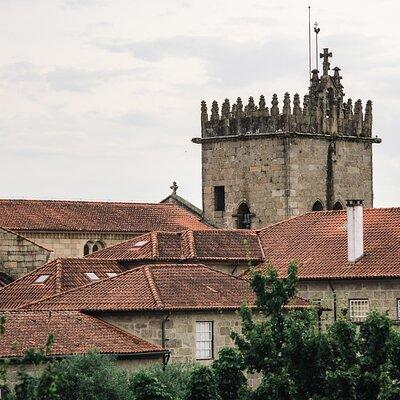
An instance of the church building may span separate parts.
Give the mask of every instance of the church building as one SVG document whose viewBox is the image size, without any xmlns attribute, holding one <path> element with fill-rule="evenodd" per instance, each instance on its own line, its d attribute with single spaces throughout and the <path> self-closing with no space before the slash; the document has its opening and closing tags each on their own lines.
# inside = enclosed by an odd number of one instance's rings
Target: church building
<svg viewBox="0 0 400 400">
<path fill-rule="evenodd" d="M 366 207 L 373 207 L 372 145 L 382 141 L 372 135 L 372 103 L 369 99 L 363 109 L 361 99 L 355 102 L 354 107 L 351 99 L 346 100 L 339 67 L 335 67 L 330 75 L 330 58 L 333 54 L 324 48 L 322 76 L 318 70 L 313 70 L 308 93 L 301 104 L 299 94 L 294 94 L 292 103 L 289 93 L 285 93 L 281 110 L 276 93 L 272 98 L 271 107 L 267 108 L 265 97 L 261 96 L 257 107 L 253 98 L 249 98 L 248 104 L 244 107 L 240 96 L 232 107 L 228 98 L 224 101 L 220 113 L 218 103 L 213 101 L 210 116 L 203 100 L 201 107 L 201 138 L 191 139 L 202 146 L 202 197 L 204 218 L 217 227 L 230 228 L 260 228 L 310 211 L 337 210 L 344 209 L 345 199 L 363 199 Z"/>
</svg>

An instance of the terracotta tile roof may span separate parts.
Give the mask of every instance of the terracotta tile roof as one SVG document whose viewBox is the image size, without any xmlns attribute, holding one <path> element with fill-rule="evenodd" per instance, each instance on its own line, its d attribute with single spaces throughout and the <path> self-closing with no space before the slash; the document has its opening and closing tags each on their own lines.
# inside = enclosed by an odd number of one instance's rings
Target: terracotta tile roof
<svg viewBox="0 0 400 400">
<path fill-rule="evenodd" d="M 30 273 L 20 278 L 6 286 L 0 289 L 0 310 L 15 309 L 25 304 L 38 300 L 90 283 L 89 278 L 84 274 L 87 272 L 95 273 L 100 279 L 108 278 L 107 273 L 118 273 L 122 272 L 121 268 L 117 261 L 113 260 L 72 259 L 56 259 L 36 269 Z M 48 279 L 43 283 L 34 283 L 38 277 L 49 275 Z"/>
<path fill-rule="evenodd" d="M 60 231 L 88 231 L 111 232 L 148 232 L 153 230 L 170 231 L 179 231 L 185 229 L 207 229 L 209 226 L 200 221 L 198 216 L 174 204 L 165 203 L 161 204 L 140 203 L 73 201 L 39 200 L 14 200 L 0 199 L 0 225 L 13 230 Z"/>
<path fill-rule="evenodd" d="M 162 265 L 145 266 L 124 272 L 113 278 L 92 284 L 28 305 L 30 309 L 75 310 L 172 310 L 197 309 L 235 309 L 241 306 L 244 299 L 252 300 L 253 296 L 246 281 L 209 268 L 203 265 L 185 264 L 176 265 L 168 264 Z"/>
<path fill-rule="evenodd" d="M 49 333 L 53 334 L 55 339 L 50 356 L 56 356 L 82 354 L 96 348 L 100 353 L 121 355 L 138 354 L 149 354 L 163 351 L 161 347 L 150 343 L 97 318 L 73 311 L 37 311 L 23 310 L 21 311 L 9 311 L 1 313 L 6 318 L 4 335 L 0 335 L 0 358 L 22 357 L 28 348 L 41 348 L 45 346 Z"/>
<path fill-rule="evenodd" d="M 117 259 L 123 261 L 146 260 L 172 260 L 177 261 L 181 260 L 200 261 L 210 260 L 221 261 L 225 260 L 244 261 L 253 260 L 251 261 L 259 262 L 263 260 L 263 254 L 256 231 L 242 230 L 209 229 L 207 230 L 189 230 L 181 232 L 152 232 L 104 249 L 100 250 L 87 257 L 89 258 Z"/>
<path fill-rule="evenodd" d="M 281 275 L 286 275 L 288 262 L 293 259 L 299 263 L 299 278 L 304 279 L 323 279 L 396 278 L 400 278 L 400 208 L 373 208 L 364 210 L 364 256 L 354 263 L 349 263 L 347 259 L 347 220 L 346 211 L 313 212 L 281 222 L 261 230 L 260 237 L 267 261 L 257 267 L 265 270 L 270 263 L 279 269 Z"/>
</svg>

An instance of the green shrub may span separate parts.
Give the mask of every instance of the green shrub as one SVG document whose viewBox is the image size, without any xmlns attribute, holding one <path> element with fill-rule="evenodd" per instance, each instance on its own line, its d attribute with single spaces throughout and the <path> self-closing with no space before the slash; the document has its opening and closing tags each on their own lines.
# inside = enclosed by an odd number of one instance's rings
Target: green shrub
<svg viewBox="0 0 400 400">
<path fill-rule="evenodd" d="M 174 400 L 167 392 L 165 387 L 157 378 L 146 371 L 140 371 L 131 378 L 130 388 L 134 395 L 134 399 L 139 400 Z"/>
<path fill-rule="evenodd" d="M 169 363 L 163 371 L 163 366 L 159 364 L 150 366 L 143 369 L 142 371 L 147 371 L 151 375 L 155 377 L 158 381 L 164 385 L 168 394 L 175 400 L 184 400 L 191 372 L 196 365 L 193 363 Z"/>
<path fill-rule="evenodd" d="M 49 397 L 57 395 L 60 399 L 77 400 L 132 400 L 132 393 L 130 392 L 128 379 L 124 371 L 119 368 L 115 365 L 110 357 L 104 356 L 94 352 L 91 352 L 85 355 L 69 357 L 60 361 L 48 365 L 41 378 L 39 385 L 41 397 L 38 399 L 52 399 L 57 397 Z"/>
<path fill-rule="evenodd" d="M 219 353 L 219 358 L 213 363 L 212 368 L 214 372 L 218 388 L 219 394 L 222 400 L 238 400 L 245 387 L 247 380 L 243 373 L 243 358 L 236 349 L 226 347 L 221 349 Z"/>
<path fill-rule="evenodd" d="M 186 400 L 220 400 L 218 393 L 217 385 L 213 371 L 209 367 L 203 366 L 198 367 L 194 368 L 190 375 L 186 397 Z"/>
</svg>

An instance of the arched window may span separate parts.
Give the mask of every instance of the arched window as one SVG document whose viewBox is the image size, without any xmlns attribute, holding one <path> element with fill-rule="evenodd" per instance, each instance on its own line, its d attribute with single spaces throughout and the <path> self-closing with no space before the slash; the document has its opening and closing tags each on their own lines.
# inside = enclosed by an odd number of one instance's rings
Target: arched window
<svg viewBox="0 0 400 400">
<path fill-rule="evenodd" d="M 333 209 L 334 210 L 343 210 L 343 206 L 341 202 L 339 201 L 338 201 L 334 204 Z"/>
<path fill-rule="evenodd" d="M 85 256 L 93 253 L 104 248 L 105 248 L 105 244 L 101 241 L 95 241 L 97 242 L 89 241 L 84 245 L 84 254 Z"/>
<path fill-rule="evenodd" d="M 237 216 L 237 228 L 242 229 L 251 229 L 251 219 L 252 215 L 248 206 L 246 203 L 241 203 L 238 209 Z"/>
<path fill-rule="evenodd" d="M 324 208 L 322 203 L 320 203 L 322 202 L 318 200 L 313 204 L 312 211 L 323 211 Z"/>
</svg>

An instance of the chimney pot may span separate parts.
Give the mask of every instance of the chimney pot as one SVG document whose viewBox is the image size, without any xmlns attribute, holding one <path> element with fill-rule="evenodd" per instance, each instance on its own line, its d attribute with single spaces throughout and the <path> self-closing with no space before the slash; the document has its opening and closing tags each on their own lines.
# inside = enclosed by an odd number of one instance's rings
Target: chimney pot
<svg viewBox="0 0 400 400">
<path fill-rule="evenodd" d="M 352 200 L 346 200 L 347 210 L 347 232 L 348 254 L 348 262 L 355 262 L 364 255 L 363 230 L 363 200 L 357 199 Z"/>
</svg>

